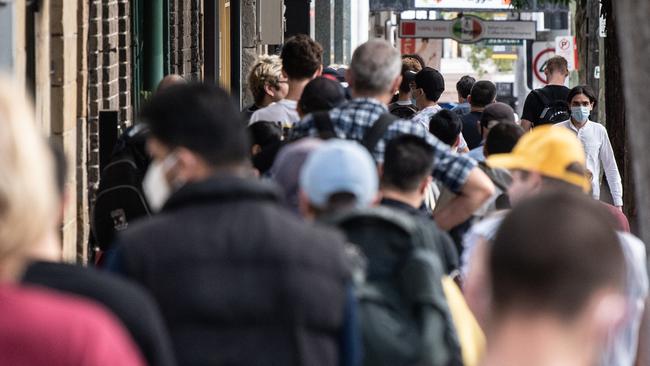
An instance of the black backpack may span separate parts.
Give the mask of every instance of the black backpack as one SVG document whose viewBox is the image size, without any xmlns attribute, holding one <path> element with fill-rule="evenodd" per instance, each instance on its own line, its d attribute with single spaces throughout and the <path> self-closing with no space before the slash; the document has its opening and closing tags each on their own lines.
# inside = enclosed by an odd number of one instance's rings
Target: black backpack
<svg viewBox="0 0 650 366">
<path fill-rule="evenodd" d="M 368 151 L 372 154 L 377 144 L 381 139 L 392 123 L 398 120 L 398 117 L 390 113 L 385 113 L 380 115 L 370 128 L 366 132 L 361 143 Z M 314 125 L 318 133 L 318 137 L 325 140 L 337 137 L 335 130 L 328 111 L 322 111 L 313 113 Z"/>
<path fill-rule="evenodd" d="M 364 350 L 364 365 L 373 366 L 419 365 L 462 365 L 460 348 L 441 283 L 444 272 L 440 259 L 427 243 L 435 239 L 429 230 L 415 218 L 384 206 L 363 210 L 353 210 L 325 221 L 343 230 L 351 246 L 355 247 L 364 259 L 352 258 L 355 286 Z"/>
<path fill-rule="evenodd" d="M 110 162 L 102 169 L 99 186 L 91 216 L 91 229 L 96 244 L 101 250 L 106 251 L 112 243 L 117 232 L 125 230 L 133 220 L 151 214 L 142 189 L 142 182 L 150 161 L 145 149 L 145 131 L 142 125 L 136 125 L 126 130 L 119 138 L 111 156 Z"/>
<path fill-rule="evenodd" d="M 410 105 L 401 105 L 394 103 L 396 104 L 391 104 L 391 106 L 389 106 L 389 112 L 394 115 L 402 119 L 410 119 L 419 111 L 412 104 Z"/>
<path fill-rule="evenodd" d="M 550 124 L 554 124 L 566 121 L 571 118 L 571 111 L 566 101 L 562 100 L 552 100 L 544 91 L 544 89 L 538 89 L 531 91 L 542 103 L 544 107 L 539 116 L 537 125 Z"/>
</svg>

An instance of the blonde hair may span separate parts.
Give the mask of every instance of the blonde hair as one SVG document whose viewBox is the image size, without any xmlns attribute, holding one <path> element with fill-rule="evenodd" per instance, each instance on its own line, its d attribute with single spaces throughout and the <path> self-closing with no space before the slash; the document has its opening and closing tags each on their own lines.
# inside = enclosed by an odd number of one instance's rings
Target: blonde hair
<svg viewBox="0 0 650 366">
<path fill-rule="evenodd" d="M 568 68 L 568 64 L 567 60 L 563 57 L 558 55 L 553 57 L 549 58 L 546 63 L 546 69 L 544 69 L 550 73 L 548 74 L 552 74 L 558 72 L 566 76 L 569 74 Z"/>
<path fill-rule="evenodd" d="M 32 109 L 21 87 L 0 74 L 0 262 L 5 262 L 9 259 L 20 258 L 37 245 L 54 229 L 57 217 L 57 198 L 55 185 L 53 157 L 44 137 L 38 129 L 35 123 Z"/>
<path fill-rule="evenodd" d="M 260 104 L 264 98 L 265 92 L 265 85 L 269 85 L 276 88 L 278 87 L 282 69 L 282 65 L 280 57 L 276 55 L 260 55 L 255 65 L 252 67 L 248 77 L 249 88 L 254 98 L 255 104 Z"/>
</svg>

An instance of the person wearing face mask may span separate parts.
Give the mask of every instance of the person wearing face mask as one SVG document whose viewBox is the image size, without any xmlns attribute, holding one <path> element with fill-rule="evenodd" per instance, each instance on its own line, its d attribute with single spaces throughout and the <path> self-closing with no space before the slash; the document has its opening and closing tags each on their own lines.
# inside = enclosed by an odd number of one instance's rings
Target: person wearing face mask
<svg viewBox="0 0 650 366">
<path fill-rule="evenodd" d="M 589 116 L 597 101 L 595 94 L 589 86 L 577 86 L 570 90 L 567 101 L 571 109 L 571 119 L 556 125 L 567 128 L 575 133 L 583 145 L 586 155 L 586 168 L 594 174 L 591 181 L 592 189 L 592 194 L 595 199 L 600 199 L 600 190 L 601 178 L 603 171 L 607 179 L 613 200 L 613 205 L 622 210 L 623 202 L 623 191 L 621 179 L 606 128 L 601 124 L 589 120 Z"/>
<path fill-rule="evenodd" d="M 142 120 L 149 126 L 148 147 L 153 159 L 144 181 L 144 191 L 156 213 L 152 218 L 134 223 L 121 233 L 106 266 L 110 270 L 125 276 L 148 289 L 158 304 L 168 327 L 179 365 L 277 365 L 358 366 L 360 339 L 356 331 L 354 295 L 349 287 L 349 275 L 342 236 L 335 231 L 311 226 L 284 208 L 277 187 L 254 176 L 250 160 L 250 144 L 241 116 L 226 91 L 216 85 L 189 84 L 174 86 L 154 96 L 142 110 Z"/>
</svg>

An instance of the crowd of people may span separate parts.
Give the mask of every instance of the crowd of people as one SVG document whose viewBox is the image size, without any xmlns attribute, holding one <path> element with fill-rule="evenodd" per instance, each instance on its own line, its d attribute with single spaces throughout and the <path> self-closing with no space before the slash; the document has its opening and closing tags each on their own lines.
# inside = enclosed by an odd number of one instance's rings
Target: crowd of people
<svg viewBox="0 0 650 366">
<path fill-rule="evenodd" d="M 98 269 L 60 263 L 62 247 L 55 232 L 66 205 L 64 156 L 40 136 L 28 105 L 9 82 L 0 82 L 0 207 L 0 310 L 0 361 L 13 365 L 306 365 L 310 366 L 457 365 L 588 365 L 629 366 L 646 361 L 648 280 L 645 245 L 631 233 L 623 208 L 621 181 L 605 128 L 588 118 L 598 99 L 587 85 L 566 89 L 567 64 L 560 56 L 550 59 L 545 70 L 550 85 L 527 96 L 521 121 L 509 105 L 497 102 L 494 83 L 465 76 L 457 82 L 458 104 L 450 111 L 439 104 L 446 78 L 414 55 L 402 55 L 385 40 L 371 40 L 357 47 L 347 68 L 323 67 L 322 47 L 305 34 L 288 38 L 279 56 L 260 56 L 247 79 L 255 104 L 238 111 L 229 94 L 219 86 L 167 77 L 141 111 L 139 122 L 150 162 L 136 188 L 146 198 L 147 214 L 136 221 L 122 209 L 115 222 L 116 236 L 105 248 Z M 612 192 L 613 206 L 599 201 L 603 173 Z"/>
</svg>

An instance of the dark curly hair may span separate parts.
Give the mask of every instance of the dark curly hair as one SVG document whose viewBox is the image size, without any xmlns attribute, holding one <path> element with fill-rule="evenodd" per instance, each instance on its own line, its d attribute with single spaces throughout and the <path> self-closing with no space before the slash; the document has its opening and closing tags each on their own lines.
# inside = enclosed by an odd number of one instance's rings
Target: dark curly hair
<svg viewBox="0 0 650 366">
<path fill-rule="evenodd" d="M 294 79 L 300 79 L 311 78 L 322 64 L 322 56 L 323 50 L 320 44 L 312 39 L 308 36 L 303 34 L 299 34 L 288 39 L 282 49 L 281 56 L 283 69 L 289 78 Z"/>
</svg>

